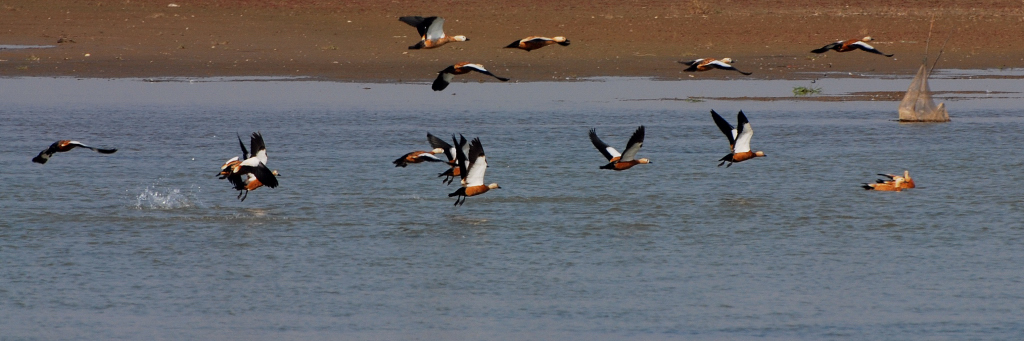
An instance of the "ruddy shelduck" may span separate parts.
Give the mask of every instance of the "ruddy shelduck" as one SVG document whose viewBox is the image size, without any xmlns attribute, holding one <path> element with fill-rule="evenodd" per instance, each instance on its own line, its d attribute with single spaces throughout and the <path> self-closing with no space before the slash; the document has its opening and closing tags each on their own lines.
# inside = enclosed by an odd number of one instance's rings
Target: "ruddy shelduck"
<svg viewBox="0 0 1024 341">
<path fill-rule="evenodd" d="M 118 149 L 107 149 L 97 148 L 85 145 L 77 141 L 67 140 L 60 140 L 53 143 L 46 149 L 40 152 L 37 156 L 32 159 L 33 162 L 41 164 L 45 164 L 53 154 L 60 152 L 66 152 L 78 147 L 86 148 L 104 154 L 110 154 L 115 153 Z"/>
<path fill-rule="evenodd" d="M 438 75 L 432 84 L 432 89 L 435 91 L 440 91 L 445 89 L 450 83 L 454 76 L 468 73 L 473 71 L 494 77 L 503 82 L 507 81 L 510 79 L 497 76 L 485 69 L 483 65 L 465 62 L 462 62 L 449 66 L 443 70 L 439 71 Z"/>
<path fill-rule="evenodd" d="M 646 158 L 635 159 L 636 155 L 642 146 L 645 134 L 645 127 L 640 125 L 629 140 L 623 153 L 620 154 L 617 150 L 603 142 L 596 134 L 596 129 L 591 128 L 589 135 L 591 142 L 602 154 L 609 162 L 605 165 L 598 168 L 602 169 L 607 169 L 619 171 L 628 169 L 637 164 L 647 164 L 652 162 Z"/>
<path fill-rule="evenodd" d="M 876 183 L 886 184 L 893 183 L 896 181 L 901 181 L 901 188 L 904 189 L 915 188 L 916 186 L 913 179 L 909 175 L 909 171 L 905 170 L 902 176 L 890 174 L 877 174 L 888 178 L 888 180 L 878 179 Z"/>
<path fill-rule="evenodd" d="M 892 191 L 899 192 L 905 188 L 903 183 L 903 179 L 899 178 L 890 182 L 876 183 L 865 183 L 861 186 L 866 190 L 885 191 Z"/>
<path fill-rule="evenodd" d="M 537 49 L 554 44 L 558 44 L 562 46 L 569 46 L 570 44 L 569 40 L 562 36 L 557 36 L 552 38 L 536 36 L 532 36 L 515 41 L 504 48 L 516 48 L 524 50 L 528 52 Z"/>
<path fill-rule="evenodd" d="M 444 18 L 434 16 L 425 18 L 420 16 L 405 16 L 398 19 L 416 28 L 421 38 L 420 42 L 415 45 L 407 47 L 410 49 L 429 49 L 438 47 L 450 42 L 461 42 L 469 40 L 465 35 L 447 36 L 443 31 Z"/>
<path fill-rule="evenodd" d="M 682 64 L 688 65 L 689 67 L 683 71 L 687 72 L 704 71 L 715 69 L 729 70 L 736 71 L 744 75 L 750 75 L 750 72 L 744 72 L 737 69 L 730 65 L 730 63 L 736 62 L 730 58 L 724 58 L 720 60 L 709 58 L 704 58 L 688 61 L 678 61 Z"/>
<path fill-rule="evenodd" d="M 459 177 L 461 173 L 458 164 L 456 147 L 455 147 L 439 138 L 428 133 L 428 140 L 433 148 L 439 148 L 444 150 L 444 153 L 448 160 L 449 169 L 444 172 L 438 174 L 438 177 L 444 177 L 441 183 L 451 184 L 455 177 Z M 464 153 L 469 153 L 466 149 L 467 142 L 464 136 L 458 143 L 458 148 L 462 149 Z M 453 135 L 453 141 L 455 141 L 455 136 Z"/>
<path fill-rule="evenodd" d="M 247 197 L 248 191 L 264 186 L 275 188 L 279 185 L 277 178 L 278 174 L 276 170 L 271 170 L 265 165 L 268 161 L 266 149 L 264 140 L 260 132 L 254 132 L 251 136 L 250 143 L 251 155 L 244 145 L 239 135 L 238 138 L 239 144 L 243 154 L 240 162 L 238 157 L 234 157 L 225 162 L 219 174 L 221 179 L 227 179 L 233 186 L 233 188 L 240 191 L 238 197 L 243 202 Z"/>
<path fill-rule="evenodd" d="M 474 138 L 469 146 L 469 152 L 468 157 L 464 151 L 460 148 L 456 148 L 457 158 L 459 165 L 463 186 L 456 191 L 447 195 L 450 197 L 457 197 L 456 201 L 454 205 L 458 206 L 464 204 L 466 198 L 483 194 L 492 189 L 500 189 L 501 187 L 496 183 L 484 184 L 484 175 L 486 171 L 487 165 L 486 159 L 482 145 L 479 138 Z"/>
<path fill-rule="evenodd" d="M 875 40 L 869 36 L 867 36 L 861 39 L 852 39 L 843 41 L 839 41 L 832 43 L 811 51 L 813 53 L 820 54 L 832 50 L 839 52 L 846 52 L 856 50 L 858 49 L 872 53 L 881 55 L 892 58 L 893 54 L 885 54 L 879 51 L 867 43 L 867 42 Z"/>
<path fill-rule="evenodd" d="M 429 133 L 428 132 L 427 137 L 433 148 L 431 151 L 416 151 L 408 153 L 392 162 L 397 167 L 405 167 L 409 164 L 412 164 L 426 162 L 443 162 L 445 161 L 434 155 L 437 154 L 445 153 L 446 149 L 442 147 L 437 147 L 433 145 L 434 143 L 433 139 L 438 139 Z"/>
<path fill-rule="evenodd" d="M 757 157 L 762 157 L 767 156 L 761 151 L 751 152 L 750 142 L 753 134 L 753 129 L 744 113 L 741 110 L 738 115 L 738 123 L 736 129 L 730 124 L 715 111 L 711 109 L 711 114 L 716 124 L 719 128 L 727 137 L 729 141 L 731 153 L 720 159 L 719 167 L 728 162 L 727 168 L 734 164 Z"/>
</svg>

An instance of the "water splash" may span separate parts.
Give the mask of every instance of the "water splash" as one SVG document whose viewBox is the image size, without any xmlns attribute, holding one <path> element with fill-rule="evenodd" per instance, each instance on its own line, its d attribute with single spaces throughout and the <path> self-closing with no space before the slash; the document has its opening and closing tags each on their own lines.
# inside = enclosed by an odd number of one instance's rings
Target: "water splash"
<svg viewBox="0 0 1024 341">
<path fill-rule="evenodd" d="M 143 189 L 135 198 L 134 208 L 139 209 L 148 209 L 165 210 L 197 207 L 202 204 L 197 195 L 198 191 L 197 187 L 193 186 L 183 192 L 181 189 L 176 188 L 162 189 L 155 186 L 150 186 Z"/>
</svg>

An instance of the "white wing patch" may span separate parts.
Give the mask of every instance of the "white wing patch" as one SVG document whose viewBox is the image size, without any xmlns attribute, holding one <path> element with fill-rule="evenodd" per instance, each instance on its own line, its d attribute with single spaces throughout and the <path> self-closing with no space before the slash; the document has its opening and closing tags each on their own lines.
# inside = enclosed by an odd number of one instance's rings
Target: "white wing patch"
<svg viewBox="0 0 1024 341">
<path fill-rule="evenodd" d="M 614 158 L 615 157 L 621 157 L 622 154 L 612 147 L 608 146 L 610 147 L 606 147 L 606 151 Z"/>
<path fill-rule="evenodd" d="M 466 64 L 460 67 L 464 68 L 468 68 L 473 69 L 479 72 L 488 72 L 482 65 L 478 64 Z"/>
<path fill-rule="evenodd" d="M 428 28 L 426 34 L 426 40 L 436 40 L 445 37 L 443 30 L 444 19 L 439 17 L 434 20 Z"/>
<path fill-rule="evenodd" d="M 720 67 L 731 68 L 731 65 L 728 64 L 720 61 L 719 60 L 715 60 L 710 62 L 706 65 L 714 65 Z"/>
<path fill-rule="evenodd" d="M 733 151 L 735 153 L 742 153 L 751 151 L 750 144 L 752 137 L 753 133 L 753 129 L 749 123 L 745 123 L 742 128 L 742 132 L 736 138 L 736 142 Z M 734 132 L 735 135 L 735 129 Z"/>
<path fill-rule="evenodd" d="M 465 187 L 479 186 L 484 185 L 484 176 L 487 166 L 485 156 L 479 156 L 469 167 L 465 182 Z"/>
<path fill-rule="evenodd" d="M 856 45 L 872 50 L 874 50 L 874 48 L 870 45 L 866 43 L 861 41 L 858 41 L 851 44 L 852 45 Z"/>
</svg>

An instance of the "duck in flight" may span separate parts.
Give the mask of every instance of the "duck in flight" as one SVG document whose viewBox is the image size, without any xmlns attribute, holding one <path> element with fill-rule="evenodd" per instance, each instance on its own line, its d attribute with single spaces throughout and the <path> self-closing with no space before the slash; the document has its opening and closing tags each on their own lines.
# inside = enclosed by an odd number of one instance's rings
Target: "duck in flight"
<svg viewBox="0 0 1024 341">
<path fill-rule="evenodd" d="M 832 50 L 839 52 L 846 52 L 856 50 L 861 50 L 872 53 L 882 55 L 887 57 L 891 57 L 895 54 L 885 54 L 879 51 L 867 43 L 867 42 L 875 40 L 869 36 L 867 36 L 861 39 L 852 39 L 843 41 L 839 41 L 832 43 L 811 51 L 813 53 L 820 54 Z"/>
<path fill-rule="evenodd" d="M 706 71 L 714 69 L 730 70 L 739 72 L 744 75 L 750 75 L 753 73 L 740 71 L 729 64 L 735 62 L 730 58 L 724 58 L 720 60 L 709 58 L 704 58 L 688 61 L 679 61 L 679 63 L 690 66 L 686 69 L 684 69 L 685 72 Z"/>
<path fill-rule="evenodd" d="M 465 35 L 447 36 L 443 31 L 444 18 L 434 16 L 425 18 L 420 16 L 405 16 L 398 19 L 416 28 L 422 39 L 415 45 L 407 47 L 410 49 L 429 49 L 438 47 L 450 42 L 461 42 L 469 40 Z"/>
<path fill-rule="evenodd" d="M 510 79 L 497 76 L 485 69 L 483 65 L 465 62 L 461 62 L 456 64 L 449 66 L 443 70 L 439 71 L 437 77 L 432 84 L 432 89 L 435 91 L 441 91 L 447 88 L 454 76 L 468 73 L 473 71 L 494 77 L 501 81 L 505 82 Z"/>
<path fill-rule="evenodd" d="M 484 175 L 486 171 L 487 165 L 486 159 L 482 145 L 479 138 L 474 138 L 469 146 L 469 152 L 468 156 L 461 148 L 456 148 L 457 157 L 463 186 L 447 196 L 452 197 L 457 197 L 456 201 L 454 205 L 458 206 L 464 204 L 466 198 L 483 194 L 492 189 L 500 189 L 501 187 L 496 183 L 484 184 Z M 458 142 L 453 139 L 453 142 L 458 144 Z"/>
<path fill-rule="evenodd" d="M 718 167 L 728 162 L 727 168 L 736 163 L 751 159 L 755 157 L 762 157 L 767 156 L 761 151 L 752 152 L 750 146 L 753 130 L 744 113 L 741 110 L 738 115 L 738 123 L 736 129 L 730 124 L 715 111 L 711 109 L 711 114 L 716 124 L 719 128 L 728 138 L 730 145 L 731 153 L 721 158 Z"/>
<path fill-rule="evenodd" d="M 51 158 L 53 154 L 60 152 L 66 152 L 78 147 L 86 148 L 103 154 L 110 154 L 115 153 L 118 149 L 109 149 L 97 148 L 85 145 L 77 141 L 67 140 L 60 140 L 53 143 L 46 149 L 41 152 L 31 160 L 36 163 L 44 164 Z"/>
<path fill-rule="evenodd" d="M 245 200 L 249 191 L 265 186 L 275 188 L 279 185 L 276 177 L 280 174 L 275 170 L 271 170 L 266 166 L 267 160 L 267 154 L 264 141 L 260 132 L 254 132 L 251 137 L 250 146 L 252 152 L 251 156 L 238 135 L 238 142 L 243 154 L 241 160 L 237 157 L 231 158 L 222 165 L 219 179 L 226 179 L 233 185 L 233 189 L 240 191 L 238 197 L 241 201 Z"/>
<path fill-rule="evenodd" d="M 537 49 L 554 44 L 558 44 L 562 46 L 569 46 L 570 44 L 569 40 L 562 36 L 558 36 L 551 38 L 536 36 L 532 36 L 515 41 L 504 48 L 516 48 L 524 50 L 528 52 Z"/>
<path fill-rule="evenodd" d="M 433 148 L 437 149 L 439 148 L 444 150 L 444 153 L 448 160 L 449 169 L 444 172 L 438 174 L 438 177 L 444 177 L 441 183 L 451 184 L 455 177 L 459 177 L 461 173 L 458 163 L 456 147 L 455 147 L 441 139 L 428 133 L 428 140 Z M 462 149 L 463 153 L 468 153 L 466 140 L 464 137 L 458 141 L 458 148 Z M 456 140 L 454 134 L 452 137 L 454 142 Z"/>
<path fill-rule="evenodd" d="M 410 164 L 413 164 L 425 162 L 445 162 L 434 154 L 446 153 L 448 148 L 441 146 L 442 147 L 435 146 L 435 140 L 441 140 L 428 133 L 427 137 L 433 148 L 431 151 L 415 151 L 408 153 L 393 161 L 396 167 L 406 167 Z"/>
<path fill-rule="evenodd" d="M 646 158 L 635 159 L 636 155 L 642 146 L 645 134 L 645 127 L 640 125 L 628 141 L 626 149 L 620 154 L 617 150 L 603 142 L 596 134 L 596 129 L 591 128 L 589 135 L 591 142 L 605 157 L 609 162 L 605 165 L 598 168 L 602 169 L 607 169 L 619 171 L 628 169 L 637 164 L 647 164 L 652 162 Z"/>
</svg>

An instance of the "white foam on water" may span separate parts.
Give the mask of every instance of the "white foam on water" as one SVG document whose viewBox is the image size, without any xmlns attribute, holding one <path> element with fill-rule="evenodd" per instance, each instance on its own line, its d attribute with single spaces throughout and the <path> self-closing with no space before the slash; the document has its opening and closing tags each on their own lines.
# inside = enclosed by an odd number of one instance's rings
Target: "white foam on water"
<svg viewBox="0 0 1024 341">
<path fill-rule="evenodd" d="M 184 191 L 178 188 L 160 188 L 156 186 L 150 186 L 143 189 L 135 198 L 134 208 L 139 209 L 145 209 L 168 210 L 199 207 L 202 204 L 197 195 L 199 187 L 193 186 Z"/>
</svg>

